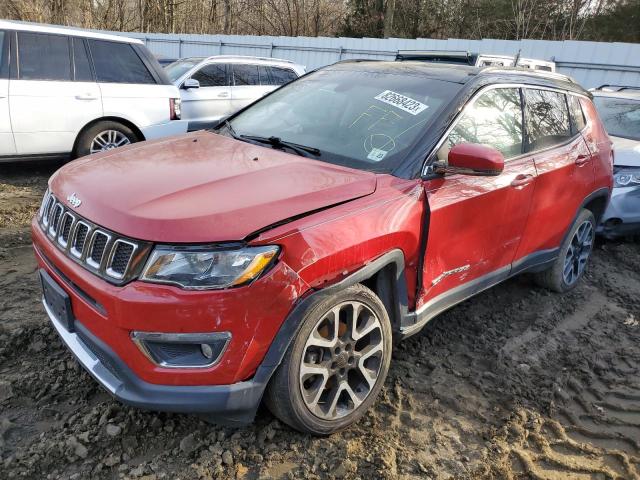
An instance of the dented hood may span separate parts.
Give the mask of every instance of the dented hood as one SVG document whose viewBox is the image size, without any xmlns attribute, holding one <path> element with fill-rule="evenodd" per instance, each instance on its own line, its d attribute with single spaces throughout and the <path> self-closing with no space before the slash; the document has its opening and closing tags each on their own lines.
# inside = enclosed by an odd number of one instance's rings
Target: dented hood
<svg viewBox="0 0 640 480">
<path fill-rule="evenodd" d="M 104 227 L 133 238 L 158 242 L 214 242 L 240 240 L 272 224 L 373 193 L 376 186 L 376 174 L 342 167 L 235 140 L 209 132 L 198 132 L 171 139 L 143 143 L 74 161 L 58 171 L 50 182 L 53 193 L 80 215 Z M 77 208 L 72 208 L 66 198 L 74 193 L 82 202 Z"/>
</svg>

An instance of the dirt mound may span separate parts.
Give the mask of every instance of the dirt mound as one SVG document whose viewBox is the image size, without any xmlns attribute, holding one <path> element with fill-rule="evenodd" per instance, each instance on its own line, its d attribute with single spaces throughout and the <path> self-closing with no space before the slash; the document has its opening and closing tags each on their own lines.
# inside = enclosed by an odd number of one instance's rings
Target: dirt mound
<svg viewBox="0 0 640 480">
<path fill-rule="evenodd" d="M 385 389 L 375 407 L 353 429 L 321 440 L 293 432 L 262 409 L 253 425 L 237 430 L 210 425 L 192 416 L 145 412 L 120 405 L 109 397 L 73 359 L 44 318 L 27 225 L 46 187 L 46 178 L 53 170 L 20 167 L 0 175 L 0 459 L 0 478 L 142 478 L 146 479 L 251 478 L 486 478 L 595 479 L 640 478 L 640 243 L 607 243 L 597 248 L 586 279 L 577 289 L 564 297 L 534 287 L 527 277 L 515 278 L 455 308 L 433 320 L 422 333 L 401 344 L 396 351 Z"/>
</svg>

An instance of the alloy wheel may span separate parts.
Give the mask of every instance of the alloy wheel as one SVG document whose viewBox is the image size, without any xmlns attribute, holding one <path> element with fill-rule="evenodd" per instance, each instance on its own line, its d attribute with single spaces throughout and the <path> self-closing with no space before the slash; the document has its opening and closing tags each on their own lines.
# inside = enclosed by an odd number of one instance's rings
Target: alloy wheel
<svg viewBox="0 0 640 480">
<path fill-rule="evenodd" d="M 90 154 L 106 151 L 126 145 L 131 143 L 130 139 L 122 132 L 115 130 L 105 130 L 96 135 L 91 142 L 90 149 Z"/>
<path fill-rule="evenodd" d="M 582 223 L 575 232 L 572 238 L 566 254 L 563 271 L 563 279 L 568 286 L 573 285 L 580 277 L 584 271 L 589 257 L 593 248 L 594 234 L 593 224 L 587 220 Z"/>
<path fill-rule="evenodd" d="M 304 403 L 311 413 L 320 418 L 327 420 L 333 420 L 346 416 L 358 408 L 372 391 L 378 379 L 383 361 L 384 343 L 380 320 L 370 307 L 358 300 L 339 304 L 326 313 L 315 325 L 306 342 L 299 370 L 299 381 Z"/>
</svg>

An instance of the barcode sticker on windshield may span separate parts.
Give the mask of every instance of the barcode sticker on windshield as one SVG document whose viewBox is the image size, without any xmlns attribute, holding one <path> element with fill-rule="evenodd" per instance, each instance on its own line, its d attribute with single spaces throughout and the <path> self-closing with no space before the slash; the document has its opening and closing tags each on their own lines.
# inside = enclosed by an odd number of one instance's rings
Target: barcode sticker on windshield
<svg viewBox="0 0 640 480">
<path fill-rule="evenodd" d="M 386 155 L 388 152 L 384 150 L 377 148 L 373 148 L 370 152 L 367 157 L 370 160 L 375 161 L 377 162 L 383 160 Z"/>
<path fill-rule="evenodd" d="M 387 90 L 374 97 L 375 99 L 396 107 L 404 111 L 413 115 L 417 115 L 429 107 L 428 106 L 416 100 L 398 93 L 388 90 Z"/>
</svg>

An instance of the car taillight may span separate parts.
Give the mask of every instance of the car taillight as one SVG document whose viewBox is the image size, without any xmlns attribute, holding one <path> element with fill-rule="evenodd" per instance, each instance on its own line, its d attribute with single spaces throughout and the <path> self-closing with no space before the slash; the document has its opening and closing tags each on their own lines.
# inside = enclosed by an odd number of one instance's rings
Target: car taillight
<svg viewBox="0 0 640 480">
<path fill-rule="evenodd" d="M 169 99 L 170 103 L 170 120 L 179 120 L 181 117 L 181 99 L 177 98 L 171 98 Z"/>
</svg>

